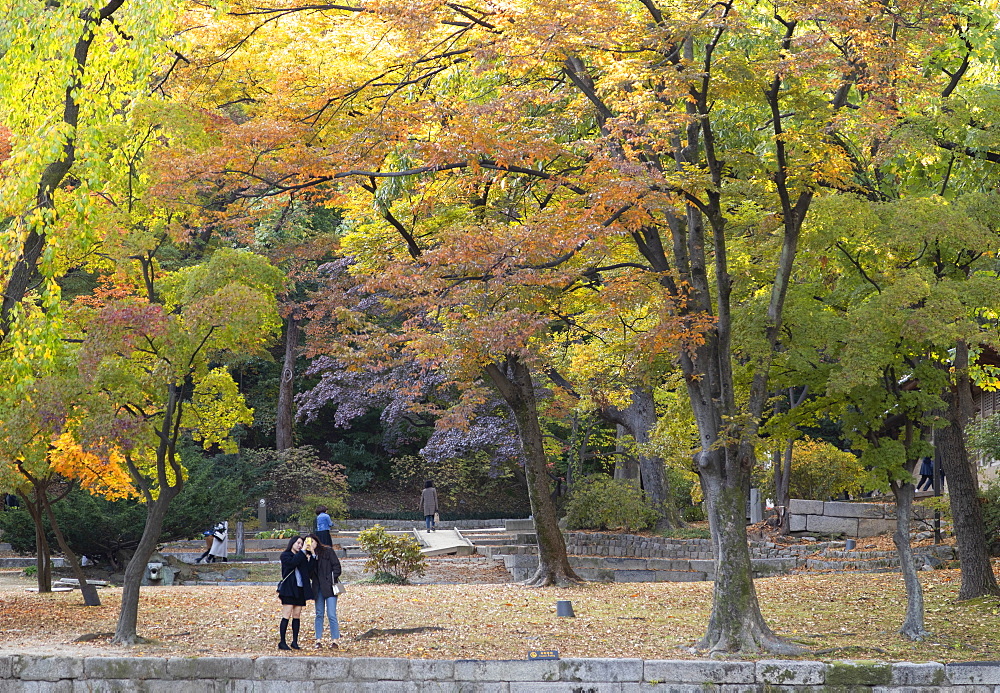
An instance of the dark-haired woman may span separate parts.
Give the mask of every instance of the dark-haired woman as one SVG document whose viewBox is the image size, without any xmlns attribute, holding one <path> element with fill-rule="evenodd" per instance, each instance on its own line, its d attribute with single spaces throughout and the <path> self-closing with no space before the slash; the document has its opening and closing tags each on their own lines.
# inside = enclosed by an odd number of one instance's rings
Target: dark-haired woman
<svg viewBox="0 0 1000 693">
<path fill-rule="evenodd" d="M 279 624 L 280 640 L 278 647 L 280 650 L 301 649 L 298 643 L 301 610 L 309 599 L 314 598 L 310 582 L 310 576 L 316 563 L 315 550 L 316 545 L 314 540 L 310 538 L 292 537 L 280 557 L 282 578 L 278 585 L 277 591 L 282 605 L 280 626 Z M 286 643 L 286 636 L 289 620 L 292 626 L 292 645 Z"/>
<path fill-rule="evenodd" d="M 334 591 L 334 586 L 339 580 L 342 570 L 340 562 L 335 551 L 331 546 L 323 544 L 315 534 L 308 537 L 317 543 L 316 553 L 317 559 L 314 563 L 312 577 L 312 586 L 316 601 L 315 634 L 316 639 L 315 646 L 318 649 L 322 648 L 324 613 L 328 621 L 331 639 L 330 649 L 335 649 L 339 647 L 337 641 L 340 637 L 339 626 L 337 615 L 337 602 L 338 598 Z"/>
<path fill-rule="evenodd" d="M 434 516 L 438 511 L 438 498 L 436 489 L 431 480 L 426 480 L 424 488 L 421 495 L 420 506 L 420 510 L 425 518 L 426 531 L 434 531 L 435 524 L 434 520 Z"/>
</svg>

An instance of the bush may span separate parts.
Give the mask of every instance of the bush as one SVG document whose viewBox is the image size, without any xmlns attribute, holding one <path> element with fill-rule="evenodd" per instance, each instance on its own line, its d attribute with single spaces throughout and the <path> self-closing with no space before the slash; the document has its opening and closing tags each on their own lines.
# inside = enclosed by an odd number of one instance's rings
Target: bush
<svg viewBox="0 0 1000 693">
<path fill-rule="evenodd" d="M 301 515 L 306 496 L 321 496 L 326 499 L 342 498 L 345 508 L 348 491 L 347 477 L 343 474 L 343 467 L 320 458 L 314 448 L 306 446 L 278 451 L 265 449 L 245 451 L 244 455 L 255 463 L 269 466 L 270 470 L 265 480 L 272 485 L 267 497 L 269 518 L 286 518 Z M 329 507 L 340 508 L 340 501 Z M 312 524 L 312 518 L 306 524 Z"/>
<path fill-rule="evenodd" d="M 652 527 L 658 519 L 657 515 L 646 493 L 625 480 L 615 480 L 603 474 L 583 478 L 575 484 L 566 507 L 567 529 L 622 529 L 634 531 Z"/>
<path fill-rule="evenodd" d="M 309 494 L 302 499 L 302 508 L 299 512 L 292 516 L 291 520 L 303 526 L 315 527 L 316 508 L 321 505 L 326 506 L 327 512 L 333 520 L 339 520 L 346 519 L 348 515 L 347 500 L 345 495 L 322 496 Z"/>
<path fill-rule="evenodd" d="M 862 483 L 867 474 L 859 458 L 852 453 L 846 452 L 827 442 L 808 438 L 794 442 L 789 489 L 790 497 L 800 499 L 822 500 L 826 501 L 839 496 L 845 492 L 855 494 L 864 490 Z"/>
<path fill-rule="evenodd" d="M 285 529 L 280 529 L 258 532 L 256 536 L 257 539 L 287 539 L 300 535 L 299 531 L 294 529 L 287 528 Z"/>
<path fill-rule="evenodd" d="M 376 574 L 385 573 L 392 575 L 399 579 L 401 584 L 405 584 L 411 574 L 423 575 L 426 569 L 426 561 L 420 550 L 420 545 L 412 538 L 402 535 L 389 535 L 381 525 L 376 525 L 372 528 L 359 532 L 358 542 L 362 549 L 368 553 L 369 557 L 365 565 L 365 569 Z"/>
</svg>

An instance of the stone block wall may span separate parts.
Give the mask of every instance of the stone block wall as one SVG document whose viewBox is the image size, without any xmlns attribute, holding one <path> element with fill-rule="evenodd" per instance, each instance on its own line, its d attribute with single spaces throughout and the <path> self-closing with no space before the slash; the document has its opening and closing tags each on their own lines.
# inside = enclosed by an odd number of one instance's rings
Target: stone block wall
<svg viewBox="0 0 1000 693">
<path fill-rule="evenodd" d="M 707 690 L 758 692 L 829 690 L 865 690 L 877 693 L 948 691 L 1000 693 L 1000 662 L 980 662 L 945 664 L 836 661 L 717 661 L 621 659 L 503 660 L 411 660 L 395 658 L 286 657 L 102 657 L 40 656 L 25 654 L 0 654 L 0 693 L 15 691 L 113 693 L 129 691 L 167 693 L 256 693 L 345 691 L 379 693 L 438 693 L 468 691 L 507 693 L 577 692 L 584 693 L 694 693 Z"/>
<path fill-rule="evenodd" d="M 863 538 L 896 531 L 896 509 L 894 504 L 839 502 L 792 499 L 789 504 L 789 528 L 791 532 L 805 532 Z M 932 512 L 924 507 L 913 505 L 914 522 L 922 522 L 931 518 Z"/>
</svg>

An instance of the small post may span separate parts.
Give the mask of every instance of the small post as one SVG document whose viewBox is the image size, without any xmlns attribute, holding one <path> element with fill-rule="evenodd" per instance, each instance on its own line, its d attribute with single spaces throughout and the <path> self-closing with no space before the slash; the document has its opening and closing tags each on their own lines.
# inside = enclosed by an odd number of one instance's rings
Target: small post
<svg viewBox="0 0 1000 693">
<path fill-rule="evenodd" d="M 236 551 L 236 555 L 242 558 L 245 556 L 245 537 L 244 522 L 240 520 L 236 522 L 236 538 L 235 543 Z"/>
<path fill-rule="evenodd" d="M 567 600 L 557 600 L 556 604 L 558 617 L 575 617 L 575 615 L 571 601 Z"/>
<path fill-rule="evenodd" d="M 261 530 L 267 530 L 267 515 L 266 500 L 262 498 L 259 500 L 258 507 L 258 519 L 259 525 Z"/>
</svg>

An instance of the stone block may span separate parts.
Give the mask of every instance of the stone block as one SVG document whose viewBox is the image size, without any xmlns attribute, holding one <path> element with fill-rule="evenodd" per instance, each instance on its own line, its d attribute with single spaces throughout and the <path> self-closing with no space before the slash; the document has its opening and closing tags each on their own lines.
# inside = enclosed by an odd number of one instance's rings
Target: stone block
<svg viewBox="0 0 1000 693">
<path fill-rule="evenodd" d="M 427 681 L 419 683 L 418 693 L 509 693 L 511 684 L 504 682 L 476 682 L 462 681 L 446 682 Z M 331 691 L 331 693 L 341 693 L 338 691 Z M 411 688 L 410 693 L 415 689 Z"/>
<path fill-rule="evenodd" d="M 763 577 L 788 573 L 795 569 L 797 562 L 795 558 L 764 558 L 760 559 L 752 559 L 751 561 L 753 572 L 756 577 Z"/>
<path fill-rule="evenodd" d="M 788 512 L 793 515 L 822 515 L 824 512 L 824 501 L 796 499 L 789 500 Z"/>
<path fill-rule="evenodd" d="M 64 656 L 39 656 L 21 655 L 20 659 L 19 676 L 22 681 L 57 681 L 61 679 L 74 679 L 82 677 L 84 669 L 83 658 Z"/>
<path fill-rule="evenodd" d="M 515 683 L 511 682 L 509 689 L 510 693 L 566 693 L 579 691 L 583 693 L 622 693 L 622 683 L 589 683 L 583 686 L 574 686 L 568 689 L 566 683 Z"/>
<path fill-rule="evenodd" d="M 892 675 L 890 663 L 878 661 L 835 661 L 827 664 L 825 676 L 825 686 L 866 686 L 885 685 L 890 683 Z"/>
<path fill-rule="evenodd" d="M 402 658 L 390 658 L 360 657 L 351 659 L 350 674 L 350 680 L 375 680 L 406 681 L 409 671 L 409 660 Z"/>
<path fill-rule="evenodd" d="M 937 662 L 917 663 L 893 663 L 890 684 L 894 686 L 942 686 L 945 681 L 945 668 L 943 664 Z"/>
<path fill-rule="evenodd" d="M 310 670 L 311 676 L 314 681 L 343 681 L 349 678 L 351 673 L 351 660 L 346 658 L 334 657 L 317 657 L 312 659 L 312 665 Z"/>
<path fill-rule="evenodd" d="M 877 504 L 865 503 L 856 503 L 829 501 L 824 503 L 824 507 L 823 514 L 827 516 L 863 518 L 875 518 L 882 519 L 884 516 L 883 506 Z"/>
<path fill-rule="evenodd" d="M 456 680 L 475 682 L 483 681 L 504 682 L 540 682 L 559 681 L 559 660 L 459 660 L 454 663 L 454 676 Z"/>
<path fill-rule="evenodd" d="M 560 680 L 566 682 L 641 682 L 643 674 L 643 659 L 580 658 L 558 660 Z"/>
<path fill-rule="evenodd" d="M 622 693 L 705 693 L 705 691 L 712 691 L 712 693 L 717 693 L 722 690 L 722 687 L 716 686 L 705 686 L 692 684 L 670 683 L 653 683 L 644 682 L 640 683 L 622 683 L 621 686 Z"/>
<path fill-rule="evenodd" d="M 807 521 L 807 531 L 822 534 L 841 534 L 852 537 L 857 536 L 858 526 L 859 519 L 855 518 L 849 518 L 829 517 L 818 515 L 809 515 Z"/>
<path fill-rule="evenodd" d="M 682 683 L 701 685 L 708 684 L 755 683 L 756 668 L 754 662 L 747 662 L 671 660 L 648 660 L 644 662 L 643 680 L 647 682 Z"/>
<path fill-rule="evenodd" d="M 989 685 L 996 686 L 1000 685 L 1000 662 L 992 661 L 978 662 L 950 663 L 945 665 L 945 677 L 947 682 L 952 685 Z"/>
<path fill-rule="evenodd" d="M 15 670 L 18 666 L 19 659 L 19 655 L 0 655 L 0 680 L 9 679 L 13 678 L 15 674 Z"/>
<path fill-rule="evenodd" d="M 145 657 L 88 657 L 83 659 L 85 676 L 90 679 L 163 679 L 166 675 L 166 662 L 165 658 Z"/>
<path fill-rule="evenodd" d="M 442 680 L 449 681 L 454 678 L 455 664 L 453 660 L 424 660 L 414 659 L 409 661 L 410 672 L 409 673 L 409 679 L 413 681 L 432 680 Z"/>
<path fill-rule="evenodd" d="M 585 569 L 604 569 L 606 566 L 606 559 L 594 556 L 569 556 L 569 562 L 574 569 L 580 568 Z"/>
<path fill-rule="evenodd" d="M 660 570 L 654 571 L 656 575 L 655 580 L 658 582 L 681 582 L 704 581 L 709 579 L 707 573 L 699 571 L 683 571 Z"/>
<path fill-rule="evenodd" d="M 613 571 L 615 583 L 653 582 L 657 580 L 656 574 L 664 571 L 642 570 L 623 570 L 619 569 Z"/>
<path fill-rule="evenodd" d="M 504 520 L 504 527 L 506 532 L 514 532 L 523 531 L 534 532 L 535 530 L 534 520 L 529 518 L 527 519 L 508 519 Z"/>
<path fill-rule="evenodd" d="M 756 679 L 758 683 L 765 684 L 789 686 L 793 685 L 797 686 L 820 685 L 824 684 L 825 680 L 826 665 L 822 662 L 812 661 L 768 660 L 761 660 L 756 663 Z"/>
<path fill-rule="evenodd" d="M 19 681 L 15 679 L 9 679 L 7 680 L 0 680 L 0 693 L 75 693 L 74 682 L 69 680 L 49 681 Z"/>
<path fill-rule="evenodd" d="M 401 681 L 373 681 L 355 682 L 333 682 L 319 684 L 304 690 L 326 693 L 413 693 L 415 687 L 411 682 Z M 297 693 L 302 689 L 286 688 L 284 693 L 289 693 L 293 691 Z"/>
<path fill-rule="evenodd" d="M 789 531 L 794 532 L 806 531 L 807 521 L 807 515 L 797 514 L 789 514 Z"/>
<path fill-rule="evenodd" d="M 615 569 L 634 570 L 643 570 L 648 569 L 648 560 L 639 558 L 612 557 L 605 560 L 608 567 Z"/>
<path fill-rule="evenodd" d="M 689 561 L 690 570 L 698 572 L 702 572 L 710 574 L 714 574 L 715 568 L 715 563 L 714 559 L 693 559 Z"/>
<path fill-rule="evenodd" d="M 74 681 L 73 693 L 149 693 L 215 693 L 216 689 L 215 682 L 210 680 L 149 680 L 135 681 L 127 679 L 87 679 Z"/>
<path fill-rule="evenodd" d="M 896 520 L 859 519 L 858 524 L 857 535 L 852 535 L 860 538 L 864 538 L 892 532 L 896 529 Z"/>
<path fill-rule="evenodd" d="M 266 681 L 307 681 L 311 679 L 311 657 L 277 656 L 266 656 L 255 659 L 253 673 L 255 679 Z"/>
<path fill-rule="evenodd" d="M 197 679 L 201 678 L 217 680 L 240 679 L 250 679 L 254 674 L 254 660 L 246 657 L 173 657 L 166 660 L 166 667 L 167 677 L 173 679 Z"/>
</svg>

